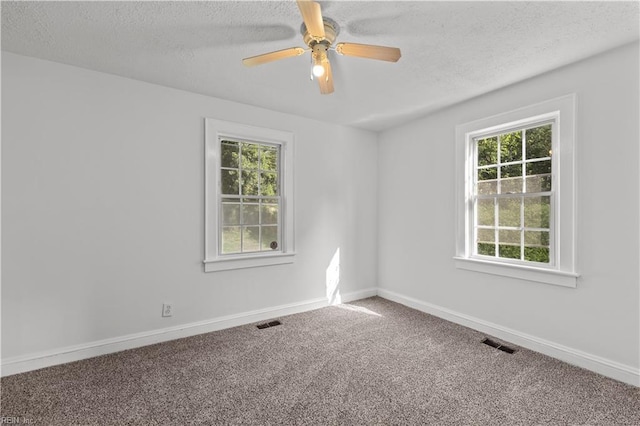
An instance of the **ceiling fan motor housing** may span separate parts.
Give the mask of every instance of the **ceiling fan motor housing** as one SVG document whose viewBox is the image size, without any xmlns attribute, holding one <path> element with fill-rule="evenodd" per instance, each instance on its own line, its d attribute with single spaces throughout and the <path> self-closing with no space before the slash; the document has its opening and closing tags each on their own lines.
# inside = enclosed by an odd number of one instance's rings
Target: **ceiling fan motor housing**
<svg viewBox="0 0 640 426">
<path fill-rule="evenodd" d="M 306 23 L 302 23 L 300 31 L 303 36 L 303 40 L 309 47 L 313 49 L 313 46 L 319 43 L 325 44 L 327 48 L 333 44 L 339 33 L 340 28 L 338 24 L 331 18 L 323 17 L 324 28 L 325 32 L 325 37 L 321 39 L 316 38 L 309 33 L 305 24 Z"/>
</svg>

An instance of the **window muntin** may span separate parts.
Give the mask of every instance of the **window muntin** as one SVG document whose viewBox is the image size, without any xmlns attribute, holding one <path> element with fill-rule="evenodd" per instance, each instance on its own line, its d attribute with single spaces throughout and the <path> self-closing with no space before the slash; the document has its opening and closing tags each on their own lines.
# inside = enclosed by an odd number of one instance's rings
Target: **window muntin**
<svg viewBox="0 0 640 426">
<path fill-rule="evenodd" d="M 471 200 L 473 204 L 473 238 L 472 257 L 493 258 L 501 261 L 542 265 L 554 265 L 553 222 L 554 198 L 552 164 L 552 150 L 555 121 L 533 124 L 492 134 L 479 135 L 473 138 L 473 180 Z"/>
<path fill-rule="evenodd" d="M 281 237 L 280 214 L 282 200 L 280 194 L 280 146 L 262 143 L 224 139 L 220 140 L 221 165 L 220 170 L 220 233 L 219 250 L 222 255 L 263 252 L 271 252 L 279 250 Z"/>
</svg>

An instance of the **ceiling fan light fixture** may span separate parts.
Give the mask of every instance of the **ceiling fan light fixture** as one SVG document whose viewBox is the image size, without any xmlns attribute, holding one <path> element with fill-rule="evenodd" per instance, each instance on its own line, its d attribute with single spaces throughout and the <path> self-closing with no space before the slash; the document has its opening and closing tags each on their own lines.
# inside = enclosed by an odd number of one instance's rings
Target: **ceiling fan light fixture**
<svg viewBox="0 0 640 426">
<path fill-rule="evenodd" d="M 312 74 L 316 77 L 322 77 L 325 73 L 325 64 L 328 60 L 327 55 L 327 46 L 322 43 L 316 43 L 312 48 L 312 57 L 313 61 L 312 70 Z"/>
<path fill-rule="evenodd" d="M 321 77 L 324 75 L 325 71 L 324 66 L 321 64 L 315 64 L 312 69 L 312 72 L 315 77 Z"/>
</svg>

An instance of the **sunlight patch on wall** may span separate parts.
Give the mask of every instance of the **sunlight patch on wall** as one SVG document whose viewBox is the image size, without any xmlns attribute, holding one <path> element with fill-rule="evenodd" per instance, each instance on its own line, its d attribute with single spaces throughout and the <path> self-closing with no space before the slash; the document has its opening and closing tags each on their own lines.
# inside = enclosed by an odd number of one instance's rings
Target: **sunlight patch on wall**
<svg viewBox="0 0 640 426">
<path fill-rule="evenodd" d="M 340 248 L 337 248 L 327 269 L 326 270 L 326 295 L 329 305 L 334 305 L 341 304 L 341 298 L 339 285 L 340 283 Z"/>
</svg>

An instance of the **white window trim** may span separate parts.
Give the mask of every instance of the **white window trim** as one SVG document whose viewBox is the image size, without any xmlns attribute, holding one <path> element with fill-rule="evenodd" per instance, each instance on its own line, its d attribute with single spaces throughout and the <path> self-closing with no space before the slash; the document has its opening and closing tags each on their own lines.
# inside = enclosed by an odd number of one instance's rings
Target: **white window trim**
<svg viewBox="0 0 640 426">
<path fill-rule="evenodd" d="M 575 195 L 575 93 L 505 113 L 456 126 L 456 247 L 455 264 L 457 268 L 555 285 L 576 288 L 579 275 L 576 271 L 576 244 Z M 555 200 L 556 204 L 553 218 L 555 234 L 552 236 L 555 249 L 555 261 L 547 267 L 533 266 L 472 257 L 471 224 L 472 213 L 470 199 L 473 180 L 473 139 L 479 135 L 525 125 L 533 120 L 542 120 L 552 118 L 556 123 L 558 136 L 553 141 Z"/>
<path fill-rule="evenodd" d="M 208 118 L 205 121 L 205 249 L 204 270 L 208 272 L 293 263 L 295 254 L 294 245 L 294 179 L 293 175 L 294 163 L 294 137 L 292 132 L 264 128 L 237 123 Z M 279 145 L 281 153 L 280 169 L 282 208 L 280 221 L 282 238 L 280 249 L 276 252 L 243 253 L 236 255 L 222 255 L 218 252 L 220 207 L 218 201 L 218 197 L 220 189 L 219 174 L 220 164 L 220 139 L 244 140 Z"/>
</svg>

